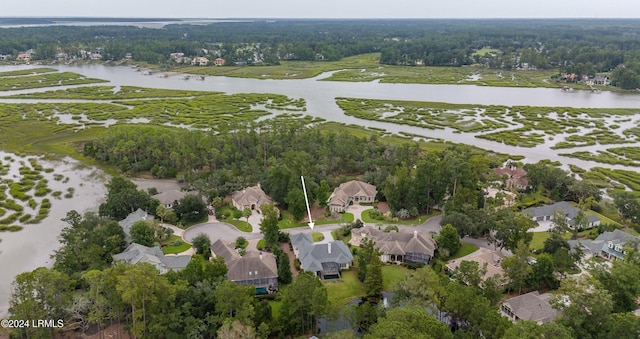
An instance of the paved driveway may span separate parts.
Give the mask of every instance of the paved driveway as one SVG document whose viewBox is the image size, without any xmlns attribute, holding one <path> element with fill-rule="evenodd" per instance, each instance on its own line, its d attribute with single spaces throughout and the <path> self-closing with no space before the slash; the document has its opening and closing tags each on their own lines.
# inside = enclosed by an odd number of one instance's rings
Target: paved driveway
<svg viewBox="0 0 640 339">
<path fill-rule="evenodd" d="M 249 240 L 254 239 L 262 238 L 262 234 L 248 233 L 239 231 L 232 225 L 215 221 L 217 222 L 210 222 L 193 226 L 184 231 L 183 235 L 183 239 L 187 242 L 191 243 L 196 236 L 200 234 L 207 234 L 212 242 L 222 239 L 233 243 L 239 236 L 242 236 Z"/>
</svg>

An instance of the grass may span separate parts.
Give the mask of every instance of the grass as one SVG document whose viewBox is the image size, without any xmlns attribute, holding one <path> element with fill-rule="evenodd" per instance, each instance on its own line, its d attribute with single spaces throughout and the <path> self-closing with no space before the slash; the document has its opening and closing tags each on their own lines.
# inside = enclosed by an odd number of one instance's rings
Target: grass
<svg viewBox="0 0 640 339">
<path fill-rule="evenodd" d="M 533 232 L 533 237 L 531 242 L 529 246 L 532 249 L 536 251 L 541 251 L 544 247 L 544 243 L 549 237 L 550 236 L 549 232 Z"/>
<path fill-rule="evenodd" d="M 383 290 L 390 290 L 394 288 L 397 283 L 405 279 L 406 277 L 411 271 L 405 267 L 397 265 L 385 265 L 382 267 L 383 283 Z"/>
<path fill-rule="evenodd" d="M 223 222 L 228 223 L 234 226 L 240 231 L 248 233 L 252 232 L 252 228 L 251 224 L 250 224 L 245 221 L 238 219 L 228 218 L 223 221 Z"/>
<path fill-rule="evenodd" d="M 313 242 L 319 242 L 325 239 L 325 238 L 323 234 L 324 233 L 314 232 L 310 235 L 312 235 Z"/>
<path fill-rule="evenodd" d="M 454 255 L 450 258 L 451 260 L 463 257 L 464 256 L 468 255 L 478 250 L 479 248 L 478 246 L 471 244 L 466 243 L 462 243 L 462 245 Z"/>
<path fill-rule="evenodd" d="M 342 279 L 336 280 L 322 281 L 327 290 L 329 301 L 333 304 L 343 305 L 352 300 L 364 296 L 366 292 L 364 285 L 358 280 L 356 271 L 354 269 L 347 271 L 342 271 Z"/>
<path fill-rule="evenodd" d="M 164 254 L 174 254 L 181 253 L 191 248 L 191 244 L 184 242 L 180 237 L 175 235 L 171 235 L 168 239 L 163 242 L 163 246 L 161 248 Z M 173 245 L 179 242 L 181 243 L 178 245 Z"/>
<path fill-rule="evenodd" d="M 352 213 L 346 212 L 342 214 L 341 220 L 342 220 L 347 223 L 352 223 L 354 220 L 354 215 Z"/>
<path fill-rule="evenodd" d="M 362 212 L 362 218 L 364 223 L 381 223 L 386 224 L 399 225 L 410 226 L 419 225 L 423 223 L 430 218 L 442 213 L 438 211 L 434 211 L 430 214 L 423 214 L 418 216 L 418 217 L 405 220 L 402 220 L 395 218 L 391 220 L 381 220 L 375 219 L 370 216 L 370 212 L 374 209 L 370 209 Z"/>
</svg>

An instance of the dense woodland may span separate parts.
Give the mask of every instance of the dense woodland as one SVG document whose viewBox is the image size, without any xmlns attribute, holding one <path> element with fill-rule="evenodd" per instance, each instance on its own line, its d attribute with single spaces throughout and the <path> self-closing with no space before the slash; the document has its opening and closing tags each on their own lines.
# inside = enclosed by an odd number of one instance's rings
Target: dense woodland
<svg viewBox="0 0 640 339">
<path fill-rule="evenodd" d="M 371 52 L 381 52 L 381 63 L 390 65 L 457 66 L 476 64 L 495 69 L 535 68 L 540 69 L 558 69 L 559 73 L 571 73 L 593 75 L 598 72 L 612 72 L 613 84 L 629 90 L 640 87 L 640 43 L 638 39 L 640 28 L 636 20 L 555 19 L 551 20 L 506 20 L 286 20 L 218 23 L 207 25 L 168 25 L 161 29 L 105 26 L 77 27 L 32 27 L 0 29 L 0 54 L 16 55 L 20 52 L 32 49 L 36 52 L 36 59 L 52 60 L 60 50 L 71 56 L 79 56 L 81 50 L 100 51 L 104 60 L 121 60 L 130 52 L 134 60 L 171 66 L 170 53 L 181 52 L 188 56 L 201 56 L 208 52 L 226 59 L 228 64 L 277 64 L 281 60 L 338 60 L 344 57 Z M 486 53 L 475 53 L 484 48 L 491 48 Z"/>
</svg>

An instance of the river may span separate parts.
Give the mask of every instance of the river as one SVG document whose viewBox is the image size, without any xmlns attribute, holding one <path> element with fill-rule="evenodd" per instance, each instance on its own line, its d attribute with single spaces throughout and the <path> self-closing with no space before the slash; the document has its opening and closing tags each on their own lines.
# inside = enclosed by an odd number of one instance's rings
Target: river
<svg viewBox="0 0 640 339">
<path fill-rule="evenodd" d="M 368 127 L 380 128 L 392 133 L 404 132 L 442 140 L 468 144 L 503 153 L 524 156 L 527 163 L 547 159 L 560 162 L 566 166 L 572 164 L 586 169 L 603 165 L 592 161 L 587 161 L 560 156 L 559 153 L 571 153 L 578 150 L 603 150 L 610 147 L 623 146 L 640 146 L 640 142 L 621 145 L 596 145 L 558 150 L 550 149 L 559 140 L 557 135 L 553 140 L 532 148 L 512 146 L 475 137 L 475 133 L 454 133 L 453 129 L 433 130 L 420 127 L 394 124 L 386 122 L 365 120 L 345 115 L 335 102 L 335 97 L 344 97 L 389 100 L 429 101 L 462 104 L 590 108 L 640 108 L 640 94 L 604 91 L 599 94 L 593 94 L 588 91 L 576 91 L 572 93 L 564 93 L 558 89 L 542 88 L 515 88 L 466 85 L 391 84 L 376 82 L 351 82 L 319 81 L 336 72 L 327 72 L 313 78 L 290 80 L 252 79 L 210 76 L 203 81 L 185 80 L 180 76 L 159 77 L 155 75 L 143 75 L 129 67 L 90 64 L 86 65 L 53 65 L 59 70 L 79 73 L 89 77 L 107 80 L 111 83 L 97 85 L 131 86 L 183 90 L 191 90 L 225 92 L 230 94 L 241 93 L 269 93 L 280 94 L 295 98 L 304 98 L 308 104 L 305 114 L 323 118 L 327 120 Z M 1 92 L 0 102 L 16 102 L 16 100 L 1 99 L 4 96 L 13 94 L 39 92 L 52 88 Z M 34 66 L 0 66 L 0 71 L 8 71 Z M 636 168 L 620 165 L 606 165 L 612 168 L 632 170 Z M 632 125 L 640 124 L 640 114 L 627 124 Z"/>
<path fill-rule="evenodd" d="M 298 80 L 269 80 L 216 77 L 208 77 L 203 81 L 186 81 L 177 76 L 162 78 L 155 76 L 144 76 L 128 67 L 96 65 L 69 66 L 58 65 L 52 67 L 110 81 L 108 85 L 225 92 L 230 93 L 274 93 L 307 100 L 306 114 L 334 121 L 368 127 L 382 128 L 392 133 L 406 132 L 449 141 L 469 144 L 504 153 L 526 156 L 525 161 L 534 162 L 544 159 L 557 160 L 566 165 L 573 164 L 583 168 L 598 166 L 637 170 L 631 167 L 606 165 L 559 156 L 558 153 L 569 153 L 575 149 L 551 150 L 552 143 L 546 143 L 533 148 L 515 147 L 496 142 L 475 138 L 472 133 L 458 134 L 449 129 L 435 130 L 376 121 L 370 121 L 346 116 L 335 102 L 335 97 L 345 97 L 392 100 L 433 101 L 466 104 L 499 105 L 524 105 L 554 107 L 600 108 L 640 108 L 640 94 L 604 92 L 596 95 L 584 91 L 568 94 L 556 89 L 532 88 L 506 88 L 459 85 L 390 84 L 375 82 L 358 83 L 346 82 L 318 81 L 333 74 L 328 72 L 314 78 Z M 75 209 L 81 212 L 95 209 L 105 194 L 104 180 L 100 171 L 92 168 L 79 167 L 77 162 L 69 158 L 51 165 L 70 178 L 70 184 L 77 188 L 73 199 L 54 201 L 50 216 L 41 224 L 27 226 L 21 232 L 0 234 L 0 257 L 0 318 L 7 313 L 10 294 L 10 284 L 16 274 L 45 265 L 51 265 L 50 255 L 59 245 L 56 238 L 64 225 L 60 220 L 68 210 Z M 0 92 L 0 103 L 17 101 L 1 98 L 8 95 L 59 89 L 64 87 Z M 0 72 L 35 67 L 34 66 L 0 66 Z M 607 147 L 596 145 L 580 149 L 597 150 Z M 637 126 L 640 117 L 636 114 L 630 124 Z M 20 102 L 46 102 L 47 100 L 20 100 Z M 639 142 L 624 146 L 640 146 Z"/>
</svg>

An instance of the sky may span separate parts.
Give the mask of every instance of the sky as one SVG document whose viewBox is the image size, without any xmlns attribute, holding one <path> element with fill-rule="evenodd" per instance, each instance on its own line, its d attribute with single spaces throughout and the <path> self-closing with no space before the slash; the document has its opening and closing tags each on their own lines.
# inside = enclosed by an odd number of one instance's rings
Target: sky
<svg viewBox="0 0 640 339">
<path fill-rule="evenodd" d="M 25 1 L 1 0 L 0 17 L 120 17 L 211 18 L 640 18 L 640 0 L 539 0 L 535 1 L 509 0 L 324 0 L 320 1 L 298 0 L 196 0 L 179 1 L 175 0 L 33 0 Z"/>
</svg>

